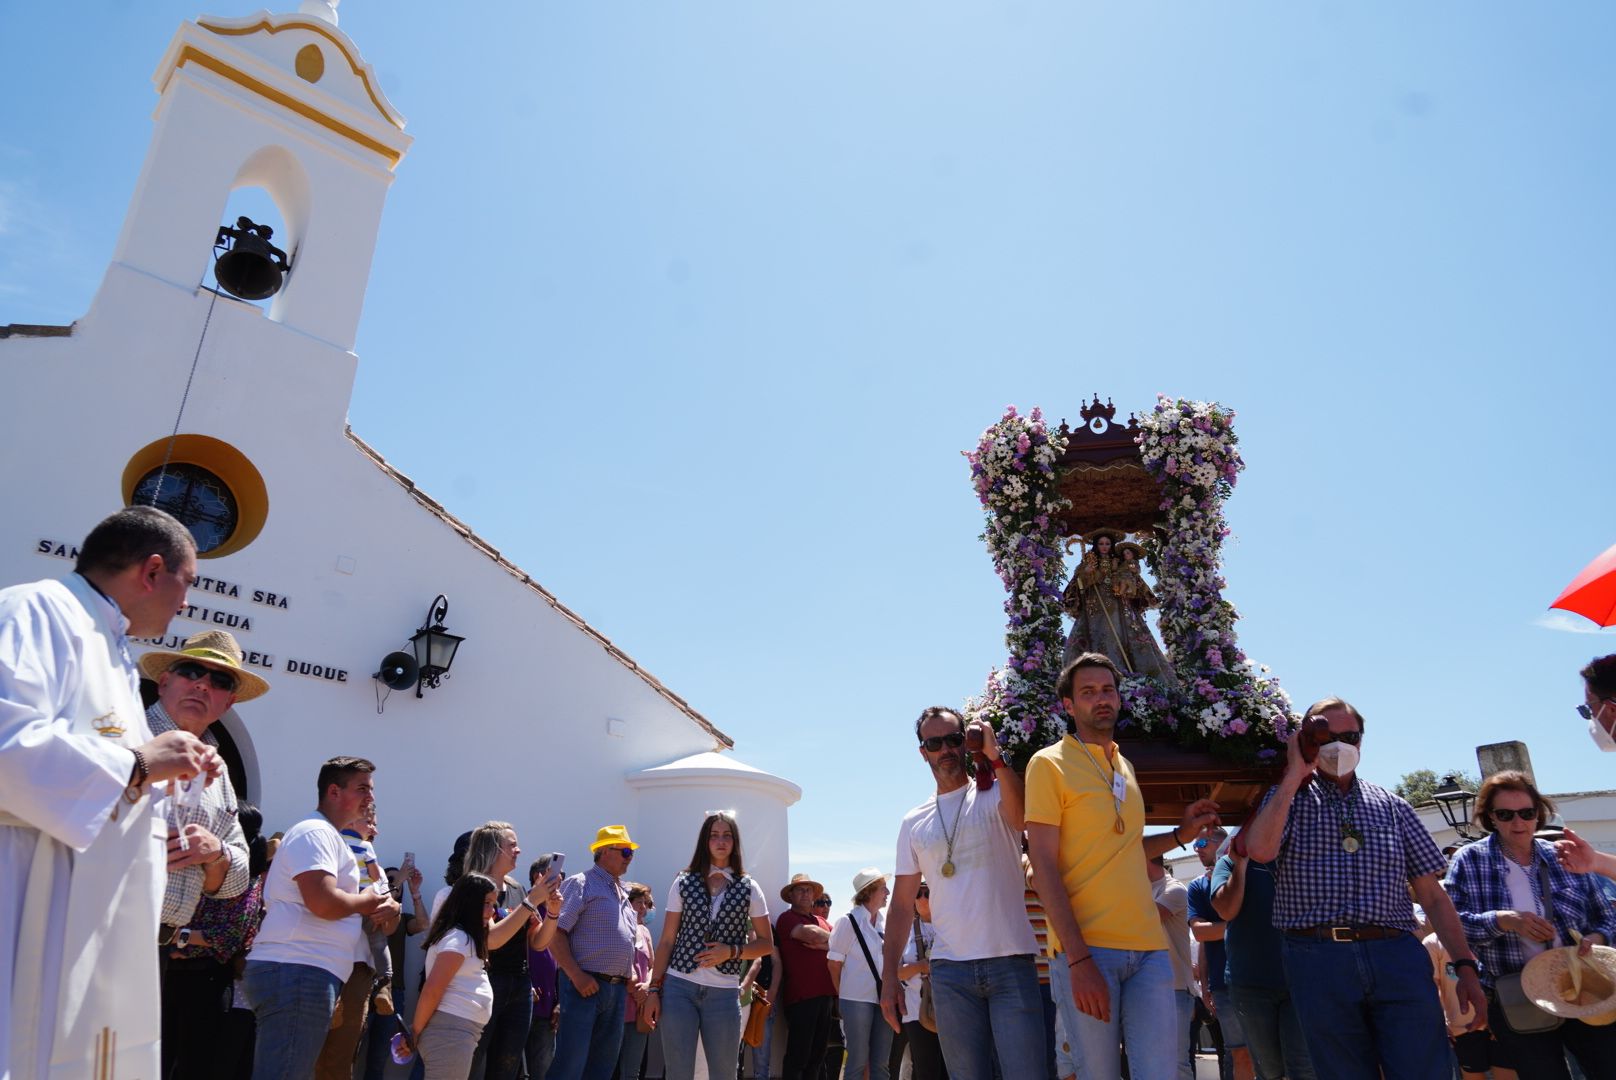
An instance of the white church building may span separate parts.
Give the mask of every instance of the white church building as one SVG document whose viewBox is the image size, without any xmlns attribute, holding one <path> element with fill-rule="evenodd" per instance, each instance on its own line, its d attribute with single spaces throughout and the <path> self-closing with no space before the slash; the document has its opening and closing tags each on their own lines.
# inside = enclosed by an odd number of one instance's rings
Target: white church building
<svg viewBox="0 0 1616 1080">
<path fill-rule="evenodd" d="M 268 829 L 283 829 L 312 811 L 319 763 L 338 753 L 376 761 L 381 852 L 390 863 L 413 850 L 433 889 L 455 835 L 491 818 L 513 822 L 529 856 L 558 849 L 580 870 L 598 826 L 624 823 L 642 847 L 630 873 L 662 894 L 689 856 L 705 810 L 733 806 L 744 826 L 749 869 L 774 896 L 788 875 L 788 809 L 801 795 L 797 785 L 739 762 L 721 730 L 398 470 L 345 423 L 358 360 L 353 350 L 384 201 L 412 139 L 354 43 L 336 26 L 335 3 L 307 0 L 299 13 L 200 19 L 180 25 L 157 67 L 154 130 L 113 257 L 88 311 L 70 326 L 0 326 L 0 453 L 12 476 L 0 534 L 0 583 L 68 574 L 76 542 L 105 514 L 161 490 L 158 504 L 181 512 L 204 548 L 186 612 L 172 623 L 166 646 L 207 627 L 230 629 L 273 692 L 226 714 L 224 746 L 244 798 L 262 807 Z M 291 256 L 283 287 L 262 307 L 203 286 L 233 190 L 265 190 L 282 219 L 272 242 Z M 405 652 L 440 594 L 449 598 L 442 622 L 464 641 L 440 685 L 390 690 L 372 677 L 389 653 Z"/>
</svg>

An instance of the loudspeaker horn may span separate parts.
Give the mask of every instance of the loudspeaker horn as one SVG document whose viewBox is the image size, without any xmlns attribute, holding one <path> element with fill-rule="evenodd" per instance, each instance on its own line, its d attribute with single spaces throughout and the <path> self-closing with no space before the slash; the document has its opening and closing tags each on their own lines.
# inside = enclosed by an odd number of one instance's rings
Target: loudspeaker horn
<svg viewBox="0 0 1616 1080">
<path fill-rule="evenodd" d="M 419 675 L 419 668 L 416 659 L 409 653 L 397 651 L 388 654 L 381 662 L 380 670 L 372 676 L 393 690 L 403 690 L 415 685 Z"/>
</svg>

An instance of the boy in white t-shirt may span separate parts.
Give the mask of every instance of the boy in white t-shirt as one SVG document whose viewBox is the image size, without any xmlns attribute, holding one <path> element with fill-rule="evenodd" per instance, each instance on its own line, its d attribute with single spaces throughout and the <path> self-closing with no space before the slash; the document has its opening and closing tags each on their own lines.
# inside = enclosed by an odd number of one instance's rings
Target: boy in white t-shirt
<svg viewBox="0 0 1616 1080">
<path fill-rule="evenodd" d="M 303 1080 L 313 1074 L 340 993 L 364 947 L 363 921 L 366 916 L 385 930 L 398 920 L 401 906 L 388 893 L 364 887 L 353 855 L 339 830 L 360 823 L 374 802 L 373 763 L 358 757 L 336 757 L 323 764 L 318 777 L 318 813 L 287 830 L 268 872 L 264 889 L 265 917 L 247 963 L 243 981 L 259 1026 L 253 1075 L 260 1080 Z"/>
</svg>

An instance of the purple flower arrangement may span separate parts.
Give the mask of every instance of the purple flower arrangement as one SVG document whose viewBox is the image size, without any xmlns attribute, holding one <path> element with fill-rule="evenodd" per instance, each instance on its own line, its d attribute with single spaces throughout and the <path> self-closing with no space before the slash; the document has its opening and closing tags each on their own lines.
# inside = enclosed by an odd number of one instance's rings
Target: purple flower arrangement
<svg viewBox="0 0 1616 1080">
<path fill-rule="evenodd" d="M 1166 527 L 1144 541 L 1145 557 L 1158 582 L 1160 634 L 1184 688 L 1179 700 L 1164 709 L 1156 698 L 1136 691 L 1142 707 L 1130 708 L 1135 724 L 1146 731 L 1172 730 L 1181 745 L 1204 746 L 1223 757 L 1241 760 L 1271 760 L 1298 723 L 1287 695 L 1265 667 L 1254 667 L 1237 644 L 1234 628 L 1239 612 L 1222 597 L 1221 544 L 1229 532 L 1222 509 L 1244 467 L 1233 428 L 1234 412 L 1217 404 L 1161 397 L 1152 413 L 1141 418 L 1139 443 L 1144 464 L 1162 486 Z"/>
<path fill-rule="evenodd" d="M 1011 405 L 997 423 L 984 432 L 976 449 L 965 453 L 976 492 L 986 514 L 983 539 L 1008 596 L 1005 600 L 1007 663 L 989 674 L 983 694 L 966 702 L 967 719 L 988 719 L 998 733 L 1005 754 L 1015 768 L 1023 769 L 1033 753 L 1064 735 L 1065 721 L 1055 689 L 1065 636 L 1062 621 L 1062 593 L 1065 582 L 1065 563 L 1054 515 L 1067 506 L 1056 486 L 1055 464 L 1065 449 L 1065 440 L 1047 426 L 1039 409 L 1024 417 Z"/>
</svg>

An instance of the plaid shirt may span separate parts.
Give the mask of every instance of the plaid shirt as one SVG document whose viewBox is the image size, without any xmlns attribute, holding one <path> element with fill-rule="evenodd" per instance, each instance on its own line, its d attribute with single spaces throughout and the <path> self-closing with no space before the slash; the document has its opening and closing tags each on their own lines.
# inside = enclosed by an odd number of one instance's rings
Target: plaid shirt
<svg viewBox="0 0 1616 1080">
<path fill-rule="evenodd" d="M 570 951 L 578 966 L 586 972 L 627 977 L 632 975 L 639 919 L 629 903 L 626 888 L 596 863 L 589 870 L 567 878 L 561 885 L 562 909 L 557 921 L 558 930 L 567 934 Z"/>
<path fill-rule="evenodd" d="M 166 800 L 166 817 L 170 828 L 179 829 L 187 824 L 198 823 L 221 840 L 229 864 L 223 883 L 214 897 L 222 901 L 239 897 L 249 885 L 249 858 L 244 834 L 237 817 L 238 801 L 226 771 L 204 789 L 200 807 L 181 809 L 173 798 Z M 205 868 L 200 864 L 168 872 L 160 920 L 165 925 L 184 927 L 191 918 L 203 895 Z M 154 736 L 178 728 L 159 702 L 147 709 L 148 724 Z M 200 738 L 211 747 L 219 744 L 208 729 Z"/>
<path fill-rule="evenodd" d="M 1407 886 L 1412 879 L 1441 872 L 1445 864 L 1442 854 L 1407 802 L 1385 789 L 1355 776 L 1345 796 L 1333 782 L 1317 777 L 1298 791 L 1290 808 L 1274 869 L 1275 891 L 1272 923 L 1281 930 L 1329 926 L 1381 926 L 1413 932 L 1417 926 Z M 1345 822 L 1349 822 L 1360 838 L 1360 850 L 1349 853 L 1343 847 Z M 1275 796 L 1276 787 L 1264 798 L 1264 806 Z"/>
<path fill-rule="evenodd" d="M 1526 964 L 1518 935 L 1498 928 L 1498 914 L 1513 909 L 1506 881 L 1507 861 L 1495 834 L 1457 851 L 1444 883 L 1478 959 L 1484 984 L 1490 987 L 1497 977 L 1520 971 Z M 1527 875 L 1539 912 L 1552 921 L 1560 933 L 1560 946 L 1573 941 L 1568 931 L 1574 928 L 1583 934 L 1601 932 L 1608 943 L 1616 940 L 1616 912 L 1605 898 L 1594 875 L 1576 875 L 1561 867 L 1550 844 L 1539 839 L 1534 842 L 1534 864 Z M 1553 911 L 1545 911 L 1539 878 L 1539 865 L 1547 868 Z"/>
</svg>

